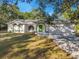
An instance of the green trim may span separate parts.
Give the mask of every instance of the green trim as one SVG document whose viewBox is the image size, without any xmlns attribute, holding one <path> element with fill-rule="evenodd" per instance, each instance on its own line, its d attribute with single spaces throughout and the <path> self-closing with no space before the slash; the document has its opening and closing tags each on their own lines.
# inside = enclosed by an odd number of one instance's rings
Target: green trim
<svg viewBox="0 0 79 59">
<path fill-rule="evenodd" d="M 45 25 L 43 24 L 38 24 L 37 28 L 37 32 L 45 32 Z"/>
</svg>

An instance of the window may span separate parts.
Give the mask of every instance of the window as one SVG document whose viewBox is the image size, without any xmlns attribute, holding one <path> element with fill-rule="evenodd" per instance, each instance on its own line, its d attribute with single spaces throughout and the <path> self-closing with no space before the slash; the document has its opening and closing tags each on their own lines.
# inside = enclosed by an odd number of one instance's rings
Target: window
<svg viewBox="0 0 79 59">
<path fill-rule="evenodd" d="M 34 31 L 34 26 L 30 25 L 28 28 L 29 31 L 32 32 Z"/>
</svg>

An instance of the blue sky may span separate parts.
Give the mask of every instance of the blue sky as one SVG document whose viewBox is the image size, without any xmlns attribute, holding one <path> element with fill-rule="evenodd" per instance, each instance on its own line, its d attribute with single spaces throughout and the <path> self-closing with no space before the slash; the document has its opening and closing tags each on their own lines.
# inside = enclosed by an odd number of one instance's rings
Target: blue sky
<svg viewBox="0 0 79 59">
<path fill-rule="evenodd" d="M 77 10 L 77 5 L 75 4 L 71 6 L 71 9 L 73 12 Z"/>
<path fill-rule="evenodd" d="M 25 2 L 23 2 L 19 0 L 18 5 L 17 5 L 19 8 L 20 12 L 29 12 L 33 10 L 34 9 L 38 8 L 39 7 L 39 3 L 35 0 L 33 0 L 30 4 Z M 47 5 L 46 9 L 45 7 L 45 12 L 51 15 L 52 15 L 53 12 L 54 14 L 54 7 L 50 5 Z M 10 1 L 10 5 L 11 4 L 15 3 L 15 0 L 7 0 Z"/>
<path fill-rule="evenodd" d="M 50 5 L 47 5 L 46 9 L 45 7 L 45 12 L 49 14 L 50 15 L 52 15 L 54 12 L 54 6 Z"/>
<path fill-rule="evenodd" d="M 18 5 L 16 6 L 18 6 L 20 11 L 23 12 L 29 12 L 33 10 L 31 9 L 35 9 L 39 7 L 38 1 L 37 3 L 36 0 L 33 0 L 30 4 L 28 3 L 19 1 Z M 50 15 L 52 15 L 54 13 L 55 7 L 49 4 L 49 5 L 46 6 L 45 11 L 47 13 Z M 75 5 L 71 6 L 71 10 L 73 11 L 77 10 L 77 6 L 74 4 Z M 60 5 L 62 1 L 63 3 L 63 0 L 59 1 Z"/>
<path fill-rule="evenodd" d="M 28 3 L 19 1 L 17 6 L 18 6 L 21 12 L 29 12 L 33 10 L 31 9 L 35 9 L 38 8 L 38 5 L 35 0 L 33 0 L 30 4 Z"/>
<path fill-rule="evenodd" d="M 38 4 L 37 0 L 33 0 L 30 4 L 25 2 L 21 2 L 25 0 L 20 1 L 20 0 L 19 1 L 17 6 L 19 7 L 20 12 L 29 12 L 33 10 L 31 9 L 35 9 L 39 7 L 39 2 Z M 51 15 L 54 13 L 55 7 L 49 4 L 49 5 L 46 6 L 45 11 L 47 13 Z M 77 5 L 73 4 L 75 5 L 71 6 L 71 10 L 73 11 L 77 10 Z M 10 5 L 11 4 L 15 3 L 15 0 L 7 0 L 10 1 Z M 0 0 L 1 3 L 2 0 Z M 60 0 L 62 1 L 64 0 Z"/>
<path fill-rule="evenodd" d="M 35 1 L 37 0 L 33 0 L 30 4 L 28 3 L 19 1 L 18 5 L 17 5 L 19 8 L 21 12 L 29 12 L 33 10 L 31 9 L 35 9 L 39 7 L 39 4 Z M 46 9 L 45 7 L 45 12 L 51 15 L 52 15 L 53 12 L 54 14 L 54 10 L 53 6 L 49 5 L 47 5 Z"/>
</svg>

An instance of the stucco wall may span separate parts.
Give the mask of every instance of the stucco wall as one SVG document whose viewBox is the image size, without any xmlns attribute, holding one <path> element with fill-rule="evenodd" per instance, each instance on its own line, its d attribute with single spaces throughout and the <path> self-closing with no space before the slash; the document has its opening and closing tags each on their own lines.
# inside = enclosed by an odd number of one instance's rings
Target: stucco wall
<svg viewBox="0 0 79 59">
<path fill-rule="evenodd" d="M 19 33 L 24 33 L 25 31 L 25 25 L 19 25 L 21 26 L 18 25 L 8 24 L 8 32 Z"/>
<path fill-rule="evenodd" d="M 14 29 L 14 33 L 24 33 L 25 31 L 24 27 L 25 29 L 25 25 L 15 25 L 13 31 Z"/>
</svg>

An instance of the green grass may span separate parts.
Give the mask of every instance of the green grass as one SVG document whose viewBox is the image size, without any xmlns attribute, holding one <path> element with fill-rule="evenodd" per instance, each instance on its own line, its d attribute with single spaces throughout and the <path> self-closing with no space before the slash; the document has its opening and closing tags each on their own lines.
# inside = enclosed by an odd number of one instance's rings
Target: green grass
<svg viewBox="0 0 79 59">
<path fill-rule="evenodd" d="M 79 24 L 77 24 L 76 26 L 75 24 L 76 35 L 78 35 L 79 37 Z"/>
<path fill-rule="evenodd" d="M 79 24 L 77 24 L 76 26 L 75 24 L 75 29 L 78 30 L 79 30 Z"/>
<path fill-rule="evenodd" d="M 9 35 L 10 33 L 6 35 L 3 37 L 8 36 L 12 36 L 11 39 L 7 39 L 6 41 L 6 39 L 2 41 L 0 41 L 0 59 L 72 59 L 72 55 L 71 57 L 70 54 L 64 51 L 58 47 L 52 39 L 49 39 L 45 37 L 39 37 L 35 35 L 31 34 L 16 34 L 14 35 L 14 34 L 10 35 Z M 14 37 L 13 36 L 14 36 L 16 35 L 16 37 Z M 21 36 L 18 36 L 19 35 Z"/>
</svg>

